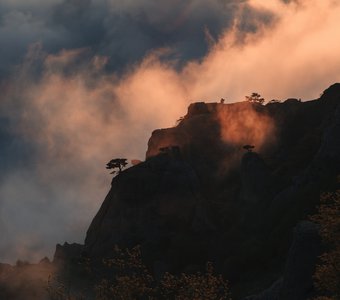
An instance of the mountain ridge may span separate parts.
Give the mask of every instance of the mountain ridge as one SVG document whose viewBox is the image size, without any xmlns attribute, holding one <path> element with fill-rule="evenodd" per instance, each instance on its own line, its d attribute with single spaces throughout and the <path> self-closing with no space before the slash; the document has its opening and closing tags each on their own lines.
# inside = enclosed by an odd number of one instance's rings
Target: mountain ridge
<svg viewBox="0 0 340 300">
<path fill-rule="evenodd" d="M 321 192 L 334 190 L 339 187 L 337 177 L 340 173 L 340 83 L 336 83 L 325 90 L 319 99 L 304 102 L 291 98 L 284 102 L 263 104 L 243 102 L 229 104 L 196 102 L 190 105 L 187 112 L 174 127 L 154 130 L 149 140 L 145 161 L 123 171 L 113 178 L 107 195 L 87 231 L 84 245 L 72 244 L 57 245 L 53 263 L 43 262 L 47 265 L 66 267 L 87 259 L 91 261 L 92 268 L 101 274 L 101 260 L 110 257 L 115 245 L 129 248 L 140 245 L 144 261 L 153 274 L 158 278 L 167 271 L 177 274 L 201 271 L 207 261 L 212 261 L 217 271 L 225 276 L 230 282 L 234 299 L 262 300 L 267 299 L 307 299 L 315 294 L 312 278 L 315 262 L 322 246 L 315 225 L 307 220 L 316 210 Z M 244 145 L 254 145 L 254 149 L 244 149 Z M 0 266 L 2 268 L 8 270 L 9 266 Z"/>
<path fill-rule="evenodd" d="M 244 102 L 231 104 L 198 102 L 190 105 L 187 113 L 174 128 L 155 130 L 150 138 L 145 162 L 123 172 L 112 180 L 112 188 L 88 230 L 85 242 L 85 253 L 91 257 L 106 256 L 114 244 L 129 246 L 140 243 L 145 256 L 154 270 L 160 264 L 174 272 L 192 270 L 207 260 L 215 262 L 221 272 L 236 285 L 253 272 L 266 273 L 261 271 L 262 266 L 280 265 L 273 272 L 272 280 L 283 267 L 292 239 L 293 228 L 315 210 L 321 191 L 334 187 L 336 176 L 339 172 L 339 123 L 340 84 L 334 84 L 326 90 L 319 99 L 307 102 L 291 99 L 281 103 L 270 103 L 266 105 Z M 246 144 L 255 144 L 257 152 L 245 152 L 241 147 Z M 253 267 L 245 262 L 258 260 Z M 128 227 L 135 222 L 134 229 Z M 152 260 L 158 263 L 152 266 Z"/>
</svg>

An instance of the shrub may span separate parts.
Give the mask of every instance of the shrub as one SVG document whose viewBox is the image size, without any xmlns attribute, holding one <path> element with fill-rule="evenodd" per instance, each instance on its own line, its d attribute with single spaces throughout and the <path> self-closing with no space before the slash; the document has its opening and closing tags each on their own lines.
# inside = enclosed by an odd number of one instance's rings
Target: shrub
<svg viewBox="0 0 340 300">
<path fill-rule="evenodd" d="M 315 285 L 321 293 L 328 296 L 318 297 L 317 300 L 330 299 L 340 299 L 340 190 L 335 191 L 337 192 L 331 193 L 323 194 L 321 198 L 321 203 L 318 210 L 318 213 L 311 218 L 312 220 L 320 225 L 320 234 L 327 250 L 327 251 L 320 256 L 320 263 L 316 266 L 316 270 L 314 276 Z"/>
<path fill-rule="evenodd" d="M 99 283 L 95 286 L 95 300 L 110 300 L 114 299 L 121 300 L 128 300 L 143 299 L 154 300 L 162 299 L 166 300 L 170 299 L 179 300 L 230 300 L 227 280 L 226 282 L 221 275 L 215 275 L 213 267 L 211 263 L 207 263 L 205 272 L 201 273 L 173 275 L 166 272 L 161 280 L 156 281 L 142 261 L 140 247 L 138 246 L 131 249 L 127 249 L 123 250 L 116 246 L 112 258 L 104 260 L 104 265 L 110 269 L 110 277 L 101 279 Z M 66 288 L 60 279 L 53 282 L 49 279 L 47 290 L 51 300 L 82 300 L 87 298 L 79 294 L 77 295 L 70 293 L 70 288 Z"/>
</svg>

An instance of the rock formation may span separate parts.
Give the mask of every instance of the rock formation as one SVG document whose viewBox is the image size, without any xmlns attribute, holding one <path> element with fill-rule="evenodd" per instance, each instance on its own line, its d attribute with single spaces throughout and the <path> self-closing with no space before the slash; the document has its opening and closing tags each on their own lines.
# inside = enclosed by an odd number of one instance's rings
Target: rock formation
<svg viewBox="0 0 340 300">
<path fill-rule="evenodd" d="M 140 244 L 146 259 L 155 272 L 159 265 L 175 272 L 195 269 L 208 260 L 214 261 L 219 271 L 229 277 L 237 298 L 265 288 L 269 282 L 275 282 L 283 270 L 292 238 L 293 229 L 299 221 L 307 218 L 318 202 L 320 191 L 334 188 L 336 174 L 339 174 L 339 149 L 340 95 L 339 84 L 335 84 L 325 91 L 321 98 L 313 101 L 305 102 L 290 99 L 286 102 L 263 105 L 245 102 L 232 104 L 199 102 L 189 106 L 188 111 L 176 127 L 154 131 L 149 141 L 145 161 L 123 172 L 113 179 L 111 189 L 88 230 L 85 242 L 84 253 L 93 258 L 109 256 L 114 244 L 129 247 Z M 272 285 L 272 291 L 280 292 L 280 299 L 287 299 L 291 287 L 311 270 L 312 259 L 299 269 L 302 275 L 298 278 L 293 276 L 295 263 L 294 254 L 290 254 L 282 280 Z M 262 137 L 266 128 L 263 123 L 271 121 L 272 129 L 258 147 L 258 152 L 244 152 L 242 145 L 253 143 L 252 136 Z M 306 248 L 295 240 L 296 255 L 301 257 Z M 250 123 L 245 117 L 250 113 L 256 122 Z M 305 290 L 295 299 L 303 299 Z M 286 295 L 280 291 L 284 285 Z"/>
<path fill-rule="evenodd" d="M 340 171 L 340 84 L 334 84 L 326 90 L 319 99 L 306 102 L 291 98 L 284 102 L 271 102 L 266 105 L 246 102 L 228 104 L 199 102 L 190 105 L 186 114 L 174 128 L 154 130 L 149 141 L 145 160 L 121 172 L 112 179 L 111 188 L 88 230 L 84 245 L 72 244 L 57 245 L 53 263 L 43 262 L 50 268 L 57 264 L 77 264 L 80 259 L 88 259 L 97 271 L 103 258 L 111 256 L 114 246 L 129 247 L 140 245 L 144 261 L 157 279 L 166 271 L 177 273 L 202 270 L 207 261 L 212 261 L 217 272 L 222 273 L 231 283 L 233 299 L 264 300 L 306 299 L 315 293 L 312 281 L 312 276 L 316 259 L 320 251 L 320 242 L 315 225 L 305 221 L 315 210 L 321 191 L 334 190 L 337 184 L 336 178 Z M 12 272 L 11 266 L 0 265 L 0 276 L 6 268 Z M 0 294 L 9 292 L 2 289 L 0 281 Z"/>
</svg>

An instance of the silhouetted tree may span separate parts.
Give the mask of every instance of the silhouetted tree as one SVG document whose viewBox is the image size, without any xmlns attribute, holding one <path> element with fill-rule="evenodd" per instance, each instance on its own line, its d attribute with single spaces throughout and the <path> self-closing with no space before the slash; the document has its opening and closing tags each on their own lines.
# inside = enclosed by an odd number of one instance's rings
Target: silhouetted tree
<svg viewBox="0 0 340 300">
<path fill-rule="evenodd" d="M 263 104 L 265 100 L 261 95 L 255 92 L 253 92 L 250 96 L 246 96 L 246 100 L 250 102 L 256 103 Z"/>
<path fill-rule="evenodd" d="M 243 148 L 249 152 L 253 151 L 251 150 L 255 148 L 255 146 L 253 145 L 244 145 Z"/>
<path fill-rule="evenodd" d="M 128 163 L 127 164 L 127 159 L 123 158 L 115 158 L 117 159 L 113 159 L 106 164 L 106 169 L 118 169 L 118 171 L 113 170 L 111 173 L 112 174 L 116 173 L 117 171 L 118 175 L 122 170 Z"/>
</svg>

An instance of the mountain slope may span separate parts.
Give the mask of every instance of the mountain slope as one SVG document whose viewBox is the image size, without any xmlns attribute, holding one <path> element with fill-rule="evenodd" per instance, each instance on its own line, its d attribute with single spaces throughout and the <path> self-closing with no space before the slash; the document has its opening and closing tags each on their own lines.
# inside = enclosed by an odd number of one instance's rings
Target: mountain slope
<svg viewBox="0 0 340 300">
<path fill-rule="evenodd" d="M 145 162 L 124 171 L 113 179 L 111 189 L 88 230 L 85 242 L 85 254 L 95 259 L 109 255 L 114 244 L 130 247 L 140 243 L 146 260 L 156 274 L 164 270 L 175 272 L 197 270 L 208 260 L 213 261 L 219 271 L 226 275 L 234 289 L 236 297 L 261 290 L 275 280 L 283 270 L 289 247 L 292 241 L 293 228 L 314 211 L 319 199 L 320 191 L 334 189 L 340 164 L 340 105 L 340 84 L 334 84 L 317 100 L 306 102 L 290 99 L 282 103 L 272 103 L 265 105 L 245 102 L 229 104 L 215 103 L 195 103 L 189 106 L 188 111 L 176 127 L 154 131 L 149 141 Z M 255 145 L 256 153 L 242 149 L 245 144 Z"/>
</svg>

